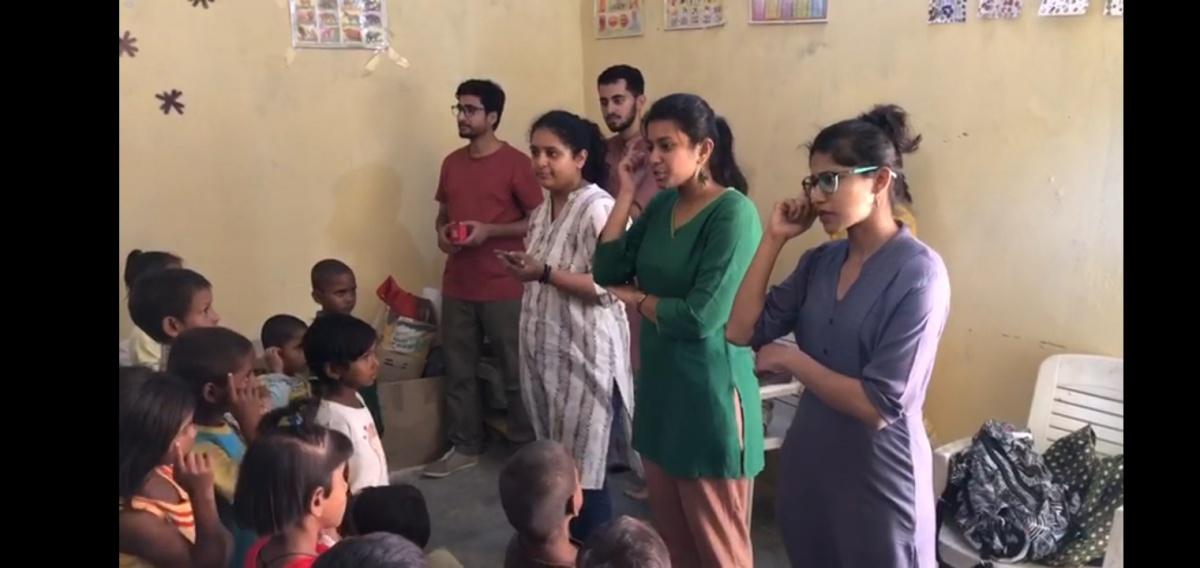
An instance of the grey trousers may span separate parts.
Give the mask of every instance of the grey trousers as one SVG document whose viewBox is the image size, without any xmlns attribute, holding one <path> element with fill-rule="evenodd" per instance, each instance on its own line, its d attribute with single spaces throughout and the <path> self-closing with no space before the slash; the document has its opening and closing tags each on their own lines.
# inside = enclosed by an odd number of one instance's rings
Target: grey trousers
<svg viewBox="0 0 1200 568">
<path fill-rule="evenodd" d="M 482 302 L 473 302 L 443 298 L 441 333 L 446 357 L 446 379 L 445 388 L 448 438 L 458 453 L 474 456 L 482 453 L 484 446 L 483 408 L 477 378 L 477 367 L 484 337 L 488 338 L 498 353 L 507 397 L 509 438 L 517 442 L 525 442 L 534 440 L 534 432 L 520 392 L 518 349 L 521 300 Z"/>
</svg>

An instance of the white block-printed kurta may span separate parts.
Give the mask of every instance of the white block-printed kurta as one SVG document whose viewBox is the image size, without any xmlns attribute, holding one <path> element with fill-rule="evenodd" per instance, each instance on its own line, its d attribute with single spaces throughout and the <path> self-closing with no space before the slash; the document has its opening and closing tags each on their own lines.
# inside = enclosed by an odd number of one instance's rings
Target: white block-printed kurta
<svg viewBox="0 0 1200 568">
<path fill-rule="evenodd" d="M 623 421 L 628 433 L 633 410 L 633 382 L 629 353 L 629 327 L 624 305 L 597 285 L 601 302 L 592 303 L 547 284 L 531 282 L 524 287 L 520 327 L 520 359 L 522 395 L 538 438 L 558 441 L 575 457 L 584 489 L 602 489 L 613 418 Z M 571 193 L 556 219 L 551 218 L 552 205 L 549 197 L 531 213 L 526 252 L 556 270 L 590 274 L 597 240 L 614 205 L 614 199 L 598 185 L 591 184 Z M 613 388 L 620 389 L 623 411 L 613 417 Z M 630 454 L 628 440 L 620 440 L 618 448 Z"/>
</svg>

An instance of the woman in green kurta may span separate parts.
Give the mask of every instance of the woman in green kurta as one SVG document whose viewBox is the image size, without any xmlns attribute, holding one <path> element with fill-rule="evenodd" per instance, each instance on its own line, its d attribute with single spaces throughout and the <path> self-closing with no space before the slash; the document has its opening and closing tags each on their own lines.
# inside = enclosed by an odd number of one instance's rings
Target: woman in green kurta
<svg viewBox="0 0 1200 568">
<path fill-rule="evenodd" d="M 644 320 L 640 343 L 641 366 L 636 380 L 633 443 L 646 463 L 647 486 L 655 524 L 671 552 L 673 566 L 752 566 L 747 517 L 750 480 L 763 468 L 763 436 L 760 399 L 750 349 L 729 344 L 723 335 L 735 294 L 759 243 L 762 228 L 755 207 L 743 193 L 748 187 L 733 158 L 733 138 L 727 124 L 698 96 L 678 93 L 656 101 L 642 121 L 650 147 L 626 153 L 618 173 L 625 177 L 647 158 L 661 191 L 627 231 L 633 183 L 624 183 L 596 249 L 593 278 L 639 311 Z"/>
</svg>

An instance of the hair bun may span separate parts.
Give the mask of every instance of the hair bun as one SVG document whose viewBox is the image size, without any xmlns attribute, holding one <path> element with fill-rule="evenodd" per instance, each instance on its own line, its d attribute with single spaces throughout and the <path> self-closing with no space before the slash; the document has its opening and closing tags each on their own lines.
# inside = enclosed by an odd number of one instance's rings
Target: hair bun
<svg viewBox="0 0 1200 568">
<path fill-rule="evenodd" d="M 913 153 L 917 150 L 922 139 L 920 135 L 912 136 L 908 122 L 908 113 L 901 107 L 894 104 L 878 105 L 858 118 L 878 127 L 891 139 L 899 154 Z"/>
</svg>

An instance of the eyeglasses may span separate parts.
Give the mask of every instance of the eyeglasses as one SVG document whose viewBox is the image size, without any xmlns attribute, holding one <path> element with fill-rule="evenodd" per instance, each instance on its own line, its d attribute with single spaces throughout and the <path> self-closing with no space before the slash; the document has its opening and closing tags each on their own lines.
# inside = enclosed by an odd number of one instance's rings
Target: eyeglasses
<svg viewBox="0 0 1200 568">
<path fill-rule="evenodd" d="M 450 107 L 453 116 L 457 116 L 461 114 L 467 116 L 471 116 L 478 112 L 484 111 L 483 107 L 468 105 L 455 104 Z"/>
<path fill-rule="evenodd" d="M 835 193 L 839 186 L 840 177 L 848 175 L 859 175 L 879 170 L 882 166 L 863 166 L 854 168 L 844 172 L 823 172 L 811 175 L 802 180 L 802 186 L 806 194 L 810 194 L 815 187 L 825 194 L 828 195 Z M 890 172 L 893 177 L 896 176 L 895 172 Z"/>
</svg>

